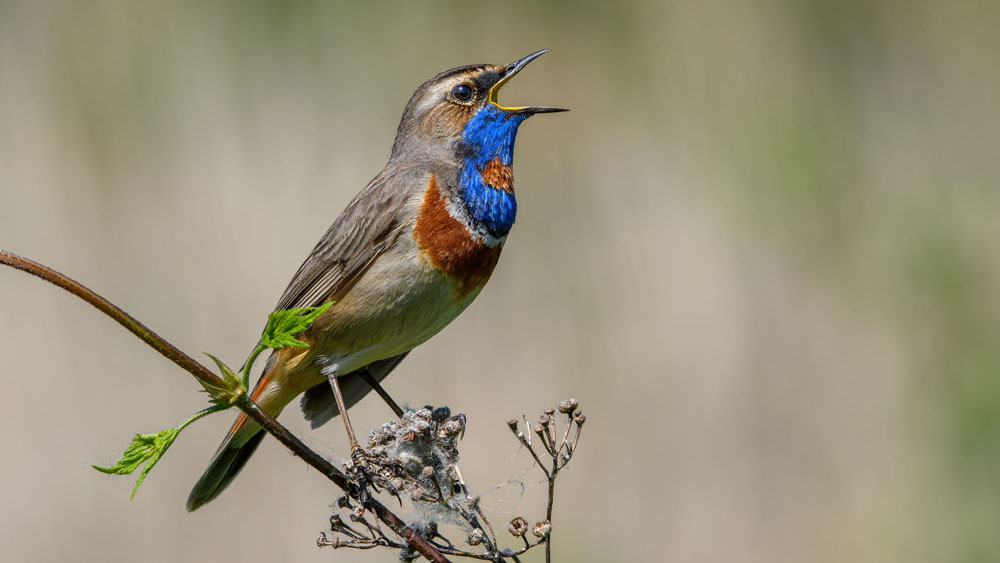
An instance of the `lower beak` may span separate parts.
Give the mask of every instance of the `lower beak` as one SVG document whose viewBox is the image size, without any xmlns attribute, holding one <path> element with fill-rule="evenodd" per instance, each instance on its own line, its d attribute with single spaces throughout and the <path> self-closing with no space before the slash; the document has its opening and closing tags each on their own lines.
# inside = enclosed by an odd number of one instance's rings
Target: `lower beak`
<svg viewBox="0 0 1000 563">
<path fill-rule="evenodd" d="M 551 113 L 568 111 L 567 109 L 541 106 L 531 106 L 509 107 L 502 106 L 498 101 L 498 95 L 500 90 L 508 81 L 525 67 L 529 62 L 550 51 L 547 48 L 528 55 L 509 64 L 505 69 L 504 75 L 491 87 L 488 97 L 489 102 L 498 108 L 508 113 L 532 114 L 541 113 Z"/>
</svg>

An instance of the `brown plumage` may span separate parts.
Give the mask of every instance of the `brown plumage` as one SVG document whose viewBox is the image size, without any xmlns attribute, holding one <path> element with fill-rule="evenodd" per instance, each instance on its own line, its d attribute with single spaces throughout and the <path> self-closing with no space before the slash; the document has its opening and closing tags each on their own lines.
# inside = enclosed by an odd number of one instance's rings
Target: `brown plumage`
<svg viewBox="0 0 1000 563">
<path fill-rule="evenodd" d="M 465 142 L 466 124 L 485 109 L 517 116 L 517 124 L 532 113 L 559 111 L 552 108 L 504 108 L 496 102 L 496 90 L 543 50 L 505 66 L 481 65 L 461 67 L 440 73 L 420 86 L 406 105 L 387 166 L 345 207 L 302 264 L 274 308 L 280 310 L 334 303 L 301 337 L 310 347 L 278 349 L 271 355 L 250 397 L 264 410 L 276 417 L 292 399 L 303 394 L 302 409 L 315 428 L 338 414 L 326 376 L 336 377 L 348 408 L 370 391 L 360 374 L 365 371 L 380 381 L 415 347 L 437 333 L 472 302 L 496 266 L 505 236 L 486 238 L 465 209 L 458 171 L 476 149 Z M 264 436 L 259 427 L 241 413 L 190 494 L 186 506 L 193 511 L 221 493 L 243 467 Z M 499 163 L 482 171 L 499 190 L 513 190 L 510 167 Z M 503 139 L 512 148 L 514 135 Z"/>
<path fill-rule="evenodd" d="M 445 272 L 459 282 L 458 296 L 463 297 L 472 291 L 481 287 L 490 276 L 499 259 L 502 247 L 500 245 L 490 246 L 483 240 L 472 235 L 469 230 L 449 213 L 446 206 L 446 197 L 441 192 L 432 175 L 429 187 L 425 193 L 413 235 L 424 256 L 437 268 Z"/>
<path fill-rule="evenodd" d="M 509 193 L 513 193 L 513 172 L 511 167 L 500 162 L 498 158 L 489 161 L 482 171 L 482 177 L 485 183 Z"/>
</svg>

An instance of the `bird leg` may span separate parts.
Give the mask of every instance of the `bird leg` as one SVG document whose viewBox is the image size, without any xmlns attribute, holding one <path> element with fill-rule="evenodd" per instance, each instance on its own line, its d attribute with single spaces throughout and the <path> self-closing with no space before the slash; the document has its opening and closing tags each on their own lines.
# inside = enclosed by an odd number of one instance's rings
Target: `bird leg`
<svg viewBox="0 0 1000 563">
<path fill-rule="evenodd" d="M 336 372 L 332 372 L 326 375 L 329 381 L 349 439 L 351 450 L 351 457 L 352 465 L 349 471 L 357 486 L 357 498 L 359 502 L 358 508 L 362 513 L 356 513 L 359 517 L 369 504 L 371 498 L 368 492 L 369 485 L 378 492 L 374 484 L 375 479 L 366 452 L 359 444 L 350 422 Z"/>
<path fill-rule="evenodd" d="M 398 417 L 402 417 L 404 412 L 394 400 L 389 395 L 375 378 L 371 374 L 367 369 L 362 369 L 357 374 L 378 394 L 394 413 Z"/>
<path fill-rule="evenodd" d="M 336 372 L 331 371 L 327 376 L 329 381 L 339 410 L 348 436 L 352 453 L 361 448 L 360 447 L 348 417 L 347 410 L 339 384 Z"/>
</svg>

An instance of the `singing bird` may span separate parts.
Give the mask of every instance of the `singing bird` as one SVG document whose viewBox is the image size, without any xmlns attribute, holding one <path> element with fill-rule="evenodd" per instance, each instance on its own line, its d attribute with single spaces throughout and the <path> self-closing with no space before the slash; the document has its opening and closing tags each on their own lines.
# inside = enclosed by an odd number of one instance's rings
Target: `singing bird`
<svg viewBox="0 0 1000 563">
<path fill-rule="evenodd" d="M 519 125 L 531 115 L 566 110 L 547 107 L 504 107 L 498 101 L 499 90 L 527 64 L 549 50 L 540 50 L 505 66 L 485 64 L 458 67 L 437 74 L 417 88 L 404 109 L 387 166 L 345 207 L 290 281 L 274 310 L 316 306 L 334 303 L 300 338 L 310 347 L 277 349 L 270 357 L 250 397 L 264 410 L 276 417 L 295 397 L 302 395 L 301 408 L 314 429 L 339 413 L 328 377 L 336 377 L 347 408 L 359 401 L 372 387 L 361 377 L 366 372 L 380 382 L 413 349 L 443 329 L 476 298 L 493 272 L 517 211 L 512 172 L 513 148 Z M 242 469 L 265 435 L 260 427 L 241 413 L 188 497 L 187 509 L 193 511 L 218 496 Z"/>
</svg>

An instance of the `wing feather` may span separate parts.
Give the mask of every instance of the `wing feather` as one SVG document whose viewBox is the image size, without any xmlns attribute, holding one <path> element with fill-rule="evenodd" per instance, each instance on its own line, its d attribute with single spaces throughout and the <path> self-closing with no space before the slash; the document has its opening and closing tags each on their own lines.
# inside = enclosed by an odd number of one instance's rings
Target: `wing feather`
<svg viewBox="0 0 1000 563">
<path fill-rule="evenodd" d="M 429 172 L 417 169 L 387 168 L 370 182 L 348 205 L 333 223 L 295 274 L 276 306 L 275 310 L 317 306 L 329 299 L 345 293 L 379 254 L 392 244 L 403 226 L 407 202 L 421 193 L 427 187 Z"/>
</svg>

